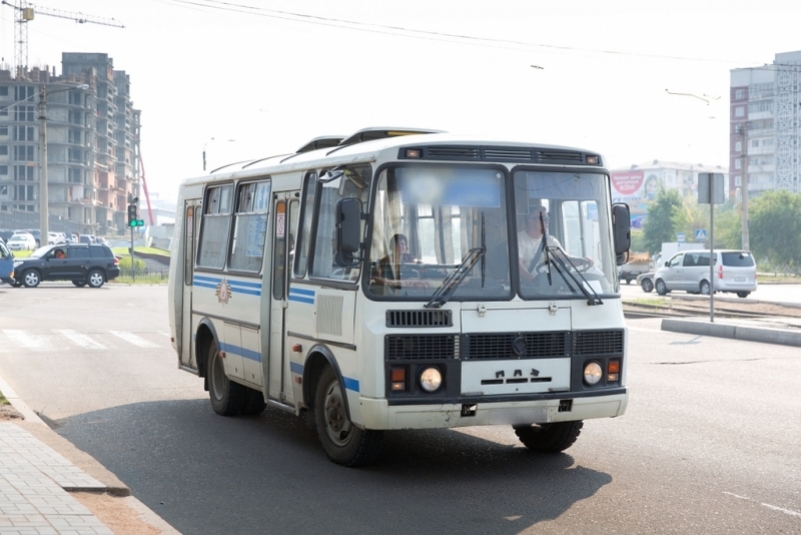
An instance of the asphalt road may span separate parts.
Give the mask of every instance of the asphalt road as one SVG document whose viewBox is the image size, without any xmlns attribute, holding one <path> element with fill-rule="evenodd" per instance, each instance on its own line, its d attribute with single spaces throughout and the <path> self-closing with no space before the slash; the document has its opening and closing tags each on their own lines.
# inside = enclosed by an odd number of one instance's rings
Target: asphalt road
<svg viewBox="0 0 801 535">
<path fill-rule="evenodd" d="M 744 302 L 756 300 L 777 303 L 788 303 L 801 306 L 801 284 L 769 284 L 760 284 L 755 292 L 743 299 L 738 298 L 735 294 L 729 293 L 715 293 L 715 299 L 727 299 L 740 300 Z M 634 298 L 659 297 L 655 290 L 649 293 L 644 292 L 633 280 L 630 285 L 626 285 L 625 282 L 621 284 L 621 293 L 626 298 Z M 667 296 L 682 296 L 691 295 L 683 291 L 674 291 Z"/>
<path fill-rule="evenodd" d="M 378 463 L 363 469 L 345 469 L 329 462 L 306 424 L 273 408 L 256 418 L 224 418 L 213 414 L 199 379 L 178 370 L 167 333 L 166 287 L 107 286 L 98 290 L 46 283 L 37 289 L 0 289 L 0 374 L 31 408 L 42 411 L 61 434 L 97 459 L 130 486 L 134 495 L 184 534 L 249 533 L 555 533 L 801 533 L 801 396 L 797 396 L 801 361 L 797 348 L 661 332 L 658 319 L 630 320 L 628 381 L 632 394 L 627 414 L 618 419 L 587 422 L 577 444 L 562 455 L 536 455 L 521 446 L 508 426 L 390 433 Z"/>
</svg>

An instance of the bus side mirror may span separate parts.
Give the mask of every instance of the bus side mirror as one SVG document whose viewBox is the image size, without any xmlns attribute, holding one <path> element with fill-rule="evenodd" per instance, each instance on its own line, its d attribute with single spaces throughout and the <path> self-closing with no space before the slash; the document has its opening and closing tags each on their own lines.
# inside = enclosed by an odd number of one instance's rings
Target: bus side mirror
<svg viewBox="0 0 801 535">
<path fill-rule="evenodd" d="M 630 210 L 628 205 L 624 203 L 617 203 L 612 205 L 613 234 L 616 260 L 617 266 L 626 263 L 631 243 L 630 232 Z"/>
<path fill-rule="evenodd" d="M 337 264 L 342 267 L 347 267 L 353 265 L 361 248 L 361 219 L 362 215 L 361 202 L 355 198 L 345 198 L 337 202 L 336 217 L 337 251 L 335 260 Z"/>
</svg>

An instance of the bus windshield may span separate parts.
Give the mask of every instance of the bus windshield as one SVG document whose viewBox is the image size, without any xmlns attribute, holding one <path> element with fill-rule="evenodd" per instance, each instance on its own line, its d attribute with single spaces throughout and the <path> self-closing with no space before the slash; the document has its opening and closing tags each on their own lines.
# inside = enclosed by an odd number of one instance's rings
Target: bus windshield
<svg viewBox="0 0 801 535">
<path fill-rule="evenodd" d="M 446 300 L 502 300 L 511 298 L 512 292 L 509 257 L 509 225 L 507 213 L 505 172 L 501 169 L 451 166 L 424 166 L 410 165 L 387 168 L 380 173 L 374 206 L 370 247 L 370 273 L 367 291 L 370 296 L 429 301 L 436 296 L 439 305 Z"/>
<path fill-rule="evenodd" d="M 609 192 L 605 174 L 516 169 L 512 176 L 514 207 L 507 210 L 506 174 L 502 169 L 452 166 L 408 165 L 384 169 L 379 175 L 372 219 L 372 234 L 370 242 L 368 294 L 377 298 L 426 300 L 429 306 L 440 306 L 448 300 L 509 300 L 516 292 L 522 299 L 588 299 L 595 304 L 602 304 L 598 296 L 617 292 L 609 210 Z"/>
</svg>

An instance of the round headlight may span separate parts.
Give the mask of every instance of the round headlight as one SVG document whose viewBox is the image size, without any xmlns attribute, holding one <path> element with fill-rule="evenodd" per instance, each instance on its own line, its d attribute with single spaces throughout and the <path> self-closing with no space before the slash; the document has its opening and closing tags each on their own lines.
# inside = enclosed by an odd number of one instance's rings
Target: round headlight
<svg viewBox="0 0 801 535">
<path fill-rule="evenodd" d="M 442 376 L 439 370 L 434 367 L 428 367 L 420 374 L 420 384 L 423 389 L 428 392 L 434 392 L 442 385 Z"/>
<path fill-rule="evenodd" d="M 598 383 L 601 379 L 602 375 L 602 369 L 600 365 L 596 362 L 590 362 L 585 366 L 584 371 L 584 380 L 586 384 L 590 385 L 594 385 Z"/>
</svg>

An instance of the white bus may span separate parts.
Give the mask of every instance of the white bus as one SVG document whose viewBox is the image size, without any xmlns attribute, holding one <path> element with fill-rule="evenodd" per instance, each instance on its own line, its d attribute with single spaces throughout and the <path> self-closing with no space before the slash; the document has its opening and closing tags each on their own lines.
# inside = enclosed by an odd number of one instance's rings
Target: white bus
<svg viewBox="0 0 801 535">
<path fill-rule="evenodd" d="M 623 262 L 629 247 L 629 209 L 611 202 L 609 173 L 598 153 L 568 147 L 471 139 L 426 130 L 369 128 L 348 137 L 318 137 L 295 153 L 231 165 L 186 181 L 180 187 L 169 283 L 170 324 L 179 367 L 204 379 L 214 412 L 222 415 L 259 414 L 269 405 L 308 419 L 331 461 L 348 466 L 363 465 L 376 457 L 383 431 L 511 424 L 524 445 L 534 450 L 559 453 L 574 443 L 585 419 L 621 416 L 626 411 L 626 332 L 616 266 Z"/>
</svg>

